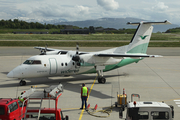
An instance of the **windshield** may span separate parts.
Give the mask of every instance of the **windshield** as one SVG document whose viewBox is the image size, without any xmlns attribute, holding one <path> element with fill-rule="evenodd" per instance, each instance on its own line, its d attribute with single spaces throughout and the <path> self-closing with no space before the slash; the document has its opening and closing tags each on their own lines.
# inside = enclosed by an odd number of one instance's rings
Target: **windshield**
<svg viewBox="0 0 180 120">
<path fill-rule="evenodd" d="M 10 111 L 11 112 L 16 111 L 14 110 L 18 109 L 18 106 L 16 102 L 13 103 L 8 106 L 8 107 Z"/>
<path fill-rule="evenodd" d="M 27 60 L 22 64 L 41 64 L 41 61 L 39 60 Z"/>
<path fill-rule="evenodd" d="M 144 111 L 140 111 L 139 110 L 138 115 L 139 120 L 144 119 L 142 120 L 147 119 L 148 119 L 149 114 L 147 113 L 149 112 Z"/>
<path fill-rule="evenodd" d="M 51 113 L 41 113 L 40 116 L 39 120 L 55 120 L 55 114 Z M 39 116 L 35 113 L 31 113 L 30 118 L 37 118 Z"/>
</svg>

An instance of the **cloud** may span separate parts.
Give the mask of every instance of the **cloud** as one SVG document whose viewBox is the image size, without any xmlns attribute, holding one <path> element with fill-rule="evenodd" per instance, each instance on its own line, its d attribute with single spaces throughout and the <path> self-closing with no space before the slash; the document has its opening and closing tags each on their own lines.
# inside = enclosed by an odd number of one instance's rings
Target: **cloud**
<svg viewBox="0 0 180 120">
<path fill-rule="evenodd" d="M 118 2 L 117 2 L 114 0 L 97 0 L 98 5 L 99 5 L 104 8 L 104 9 L 108 11 L 111 10 L 115 10 L 119 8 L 119 6 Z"/>
<path fill-rule="evenodd" d="M 76 6 L 80 14 L 88 14 L 89 12 L 89 8 L 87 7 L 82 6 L 80 5 L 81 6 Z"/>
<path fill-rule="evenodd" d="M 89 10 L 90 12 L 90 8 L 86 6 L 80 5 L 75 5 L 77 6 L 71 5 L 61 5 L 54 3 L 48 3 L 50 4 L 43 3 L 42 5 L 42 2 L 40 6 L 39 4 L 33 6 L 33 4 L 29 10 L 30 12 L 27 13 L 26 16 L 27 17 L 34 19 L 57 19 L 61 18 L 62 19 L 66 19 L 70 21 L 79 20 L 84 20 L 90 17 L 91 16 Z"/>
<path fill-rule="evenodd" d="M 154 21 L 167 19 L 173 22 L 175 22 L 180 23 L 179 21 L 180 17 L 179 13 L 180 9 L 178 0 L 173 0 L 173 2 L 168 0 L 158 0 L 146 1 L 140 0 L 132 1 L 128 0 L 123 2 L 119 0 L 93 0 L 86 2 L 88 1 L 80 0 L 65 0 L 67 1 L 59 0 L 54 0 L 53 2 L 48 0 L 29 0 L 31 1 L 25 0 L 0 0 L 0 19 L 6 19 L 6 20 L 14 18 L 21 17 L 32 19 L 44 20 L 53 19 L 65 19 L 70 21 L 94 19 L 102 18 L 106 17 L 113 18 L 120 18 L 131 17 L 140 18 L 148 20 L 156 20 Z"/>
<path fill-rule="evenodd" d="M 168 6 L 163 3 L 165 2 L 159 2 L 154 6 L 153 5 L 152 9 L 157 10 L 165 10 L 169 8 Z"/>
</svg>

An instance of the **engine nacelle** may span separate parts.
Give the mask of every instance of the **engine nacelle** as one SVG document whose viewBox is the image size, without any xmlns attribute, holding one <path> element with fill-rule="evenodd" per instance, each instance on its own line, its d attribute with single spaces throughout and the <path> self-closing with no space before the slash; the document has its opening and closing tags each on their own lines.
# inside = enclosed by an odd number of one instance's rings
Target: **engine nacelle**
<svg viewBox="0 0 180 120">
<path fill-rule="evenodd" d="M 59 51 L 49 51 L 51 52 L 46 52 L 46 55 L 55 55 L 59 54 Z"/>
</svg>

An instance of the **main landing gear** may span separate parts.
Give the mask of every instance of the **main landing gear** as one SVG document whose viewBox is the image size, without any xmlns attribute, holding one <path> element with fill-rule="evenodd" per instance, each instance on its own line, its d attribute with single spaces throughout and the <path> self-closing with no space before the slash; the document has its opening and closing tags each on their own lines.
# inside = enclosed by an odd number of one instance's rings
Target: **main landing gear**
<svg viewBox="0 0 180 120">
<path fill-rule="evenodd" d="M 104 83 L 106 83 L 106 79 L 103 77 L 103 69 L 105 69 L 105 66 L 95 66 L 98 76 L 98 83 L 106 84 Z"/>
<path fill-rule="evenodd" d="M 19 83 L 20 86 L 22 86 L 26 85 L 26 81 L 22 79 L 21 80 Z"/>
</svg>

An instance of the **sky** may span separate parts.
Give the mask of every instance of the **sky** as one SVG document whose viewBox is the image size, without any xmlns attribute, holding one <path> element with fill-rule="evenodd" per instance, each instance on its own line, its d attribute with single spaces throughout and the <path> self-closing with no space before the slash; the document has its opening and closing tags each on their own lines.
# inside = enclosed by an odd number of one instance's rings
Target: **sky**
<svg viewBox="0 0 180 120">
<path fill-rule="evenodd" d="M 92 19 L 105 18 L 123 18 L 130 17 L 137 18 L 154 21 L 160 21 L 169 20 L 171 23 L 180 25 L 180 1 L 178 0 L 0 0 L 0 19 L 8 20 L 10 19 L 19 18 L 42 19 L 46 20 L 53 19 L 65 19 L 69 21 L 79 21 Z"/>
</svg>

